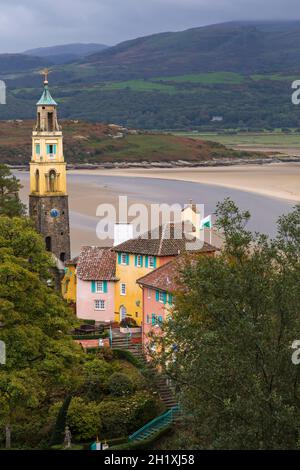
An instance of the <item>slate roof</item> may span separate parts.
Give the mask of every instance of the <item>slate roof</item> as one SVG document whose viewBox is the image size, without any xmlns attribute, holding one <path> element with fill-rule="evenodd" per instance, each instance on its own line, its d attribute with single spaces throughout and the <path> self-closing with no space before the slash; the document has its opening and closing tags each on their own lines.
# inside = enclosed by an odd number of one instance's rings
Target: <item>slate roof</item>
<svg viewBox="0 0 300 470">
<path fill-rule="evenodd" d="M 57 106 L 57 104 L 55 100 L 53 99 L 49 90 L 48 85 L 44 85 L 44 90 L 42 95 L 40 99 L 37 103 L 37 106 L 43 105 L 47 106 Z"/>
<path fill-rule="evenodd" d="M 79 257 L 77 267 L 77 277 L 82 280 L 87 281 L 105 281 L 116 281 L 116 253 L 108 248 L 104 248 L 87 246 L 82 248 Z"/>
<path fill-rule="evenodd" d="M 182 233 L 182 224 L 167 223 L 169 224 L 159 226 L 156 230 L 150 231 L 146 234 L 134 239 L 129 240 L 120 244 L 113 248 L 114 251 L 127 253 L 147 255 L 158 256 L 176 256 L 187 251 L 186 246 L 187 240 Z M 217 251 L 217 248 L 205 242 L 202 248 L 196 251 L 199 252 L 213 252 Z"/>
<path fill-rule="evenodd" d="M 165 291 L 170 292 L 174 291 L 178 288 L 178 284 L 179 266 L 177 260 L 172 260 L 139 279 L 137 281 L 138 284 L 148 287 Z"/>
</svg>

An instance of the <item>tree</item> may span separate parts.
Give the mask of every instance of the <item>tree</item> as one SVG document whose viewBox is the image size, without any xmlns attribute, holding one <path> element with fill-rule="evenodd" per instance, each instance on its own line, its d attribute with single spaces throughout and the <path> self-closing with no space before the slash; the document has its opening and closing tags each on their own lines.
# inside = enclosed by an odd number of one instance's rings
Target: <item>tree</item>
<svg viewBox="0 0 300 470">
<path fill-rule="evenodd" d="M 23 415 L 29 416 L 49 407 L 52 401 L 63 399 L 81 385 L 82 376 L 80 373 L 84 357 L 80 347 L 76 345 L 69 334 L 74 324 L 73 315 L 57 292 L 47 287 L 46 280 L 51 277 L 50 270 L 52 266 L 51 259 L 44 249 L 42 239 L 32 228 L 28 219 L 0 217 L 0 339 L 6 343 L 7 357 L 6 365 L 0 367 L 0 427 L 6 427 L 6 444 L 9 448 L 11 431 Z"/>
<path fill-rule="evenodd" d="M 0 215 L 6 215 L 10 217 L 15 217 L 23 215 L 25 212 L 25 206 L 21 202 L 19 196 L 19 191 L 22 187 L 16 177 L 12 175 L 8 167 L 0 163 Z"/>
<path fill-rule="evenodd" d="M 187 260 L 179 276 L 181 285 L 175 297 L 173 320 L 164 325 L 164 332 L 160 339 L 156 339 L 162 351 L 157 359 L 164 367 L 176 385 L 183 410 L 192 422 L 191 429 L 199 448 L 238 449 L 298 449 L 300 445 L 300 369 L 292 363 L 292 343 L 299 338 L 300 326 L 300 206 L 296 207 L 292 213 L 279 219 L 277 236 L 273 241 L 263 235 L 250 233 L 246 228 L 250 216 L 249 212 L 240 212 L 233 202 L 227 199 L 217 207 L 218 228 L 224 232 L 225 245 L 221 255 L 214 258 L 204 257 Z"/>
</svg>

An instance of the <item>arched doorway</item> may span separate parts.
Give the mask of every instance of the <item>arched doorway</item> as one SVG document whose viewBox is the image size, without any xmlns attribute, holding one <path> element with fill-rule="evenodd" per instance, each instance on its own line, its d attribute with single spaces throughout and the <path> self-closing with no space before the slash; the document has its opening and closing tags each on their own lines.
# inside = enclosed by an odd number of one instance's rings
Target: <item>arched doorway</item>
<svg viewBox="0 0 300 470">
<path fill-rule="evenodd" d="M 63 251 L 60 255 L 60 261 L 65 262 L 66 260 L 66 256 L 64 252 Z"/>
<path fill-rule="evenodd" d="M 127 314 L 127 310 L 125 306 L 122 305 L 120 308 L 120 321 L 121 321 L 126 318 Z"/>
<path fill-rule="evenodd" d="M 36 170 L 35 177 L 35 191 L 38 192 L 39 192 L 39 178 L 40 180 L 39 170 Z"/>
<path fill-rule="evenodd" d="M 57 188 L 56 189 L 57 183 L 57 176 L 55 170 L 51 170 L 49 173 L 49 186 L 50 192 L 56 192 Z"/>
<path fill-rule="evenodd" d="M 50 236 L 47 236 L 45 239 L 46 250 L 50 252 L 52 251 L 52 241 Z"/>
</svg>

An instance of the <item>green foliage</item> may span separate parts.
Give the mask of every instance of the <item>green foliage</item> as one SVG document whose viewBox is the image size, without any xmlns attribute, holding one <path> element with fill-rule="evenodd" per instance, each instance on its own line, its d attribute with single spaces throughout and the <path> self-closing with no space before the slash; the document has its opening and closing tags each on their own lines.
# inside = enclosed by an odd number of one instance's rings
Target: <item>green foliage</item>
<svg viewBox="0 0 300 470">
<path fill-rule="evenodd" d="M 86 362 L 84 366 L 84 382 L 82 390 L 83 395 L 88 399 L 93 400 L 99 400 L 103 393 L 108 393 L 108 384 L 110 376 L 113 374 L 113 369 L 112 365 L 104 360 L 99 358 L 95 358 L 91 356 Z"/>
<path fill-rule="evenodd" d="M 58 445 L 62 443 L 64 439 L 64 433 L 66 425 L 68 411 L 71 401 L 72 397 L 70 395 L 66 397 L 61 406 L 58 413 L 57 418 L 54 429 L 51 439 L 50 444 L 50 446 Z"/>
<path fill-rule="evenodd" d="M 158 411 L 157 403 L 151 395 L 146 391 L 138 391 L 134 395 L 120 398 L 111 399 L 108 398 L 102 401 L 99 405 L 101 420 L 103 425 L 102 434 L 110 438 L 128 435 L 143 426 L 147 422 L 153 419 L 157 415 Z"/>
<path fill-rule="evenodd" d="M 292 213 L 279 219 L 277 236 L 273 241 L 262 235 L 247 232 L 248 212 L 240 212 L 232 201 L 226 199 L 217 209 L 218 227 L 224 232 L 225 244 L 223 252 L 215 258 L 203 258 L 186 264 L 181 273 L 184 293 L 179 291 L 176 299 L 173 320 L 164 326 L 166 335 L 161 336 L 165 353 L 158 359 L 163 364 L 168 364 L 167 372 L 174 380 L 183 408 L 191 419 L 190 429 L 199 448 L 236 449 L 299 449 L 299 436 L 300 416 L 298 399 L 299 391 L 299 368 L 292 363 L 292 343 L 299 338 L 300 324 L 299 310 L 300 298 L 300 206 L 296 207 Z"/>
<path fill-rule="evenodd" d="M 132 381 L 128 376 L 123 373 L 119 373 L 115 372 L 110 378 L 108 384 L 109 390 L 112 396 L 118 396 L 131 395 L 134 391 L 135 387 Z"/>
<path fill-rule="evenodd" d="M 41 237 L 35 233 L 27 219 L 0 217 L 0 321 L 2 325 L 0 332 L 0 339 L 6 343 L 7 355 L 6 364 L 0 368 L 0 440 L 5 437 L 3 431 L 5 426 L 7 439 L 11 431 L 21 438 L 22 429 L 17 428 L 21 422 L 25 428 L 32 418 L 31 428 L 38 427 L 42 430 L 44 423 L 42 418 L 38 424 L 38 412 L 45 411 L 53 400 L 64 397 L 80 385 L 82 378 L 80 374 L 84 355 L 68 334 L 73 325 L 73 315 L 61 298 L 58 293 L 47 287 L 46 280 L 50 278 L 51 261 L 44 249 Z M 37 436 L 29 434 L 28 439 L 33 441 Z"/>
<path fill-rule="evenodd" d="M 70 405 L 67 418 L 67 422 L 71 430 L 73 438 L 77 441 L 82 441 L 94 439 L 98 436 L 101 431 L 102 427 L 100 415 L 100 405 L 92 401 L 86 402 L 83 398 L 79 397 L 74 397 Z"/>
<path fill-rule="evenodd" d="M 8 167 L 4 165 L 0 164 L 0 216 L 6 215 L 10 217 L 15 217 L 23 215 L 25 211 L 25 206 L 21 202 L 19 196 L 19 191 L 21 186 L 17 178 L 12 175 Z"/>
</svg>

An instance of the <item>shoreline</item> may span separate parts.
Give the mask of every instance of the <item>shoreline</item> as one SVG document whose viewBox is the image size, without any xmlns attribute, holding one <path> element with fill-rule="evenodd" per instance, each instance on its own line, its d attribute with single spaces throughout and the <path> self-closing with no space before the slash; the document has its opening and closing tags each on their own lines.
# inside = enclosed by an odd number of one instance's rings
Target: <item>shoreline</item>
<svg viewBox="0 0 300 470">
<path fill-rule="evenodd" d="M 68 174 L 79 175 L 88 175 L 111 176 L 138 178 L 148 178 L 164 180 L 182 181 L 205 184 L 218 187 L 233 189 L 279 199 L 286 201 L 300 203 L 300 161 L 293 161 L 285 162 L 268 162 L 268 164 L 253 163 L 248 165 L 244 163 L 242 164 L 223 166 L 179 167 L 163 168 L 159 167 L 145 168 L 138 167 L 124 168 L 95 168 L 95 167 L 68 168 Z M 24 171 L 28 171 L 28 168 L 19 167 L 14 170 Z"/>
<path fill-rule="evenodd" d="M 206 184 L 214 186 L 238 190 L 275 198 L 296 203 L 300 201 L 300 163 L 270 163 L 266 166 L 258 165 L 238 165 L 226 167 L 222 166 L 217 167 L 185 168 L 162 168 L 142 169 L 138 168 L 110 169 L 79 169 L 69 170 L 68 173 L 76 175 L 85 174 L 104 176 L 118 176 L 138 178 L 148 178 L 166 180 L 181 181 Z"/>
</svg>

